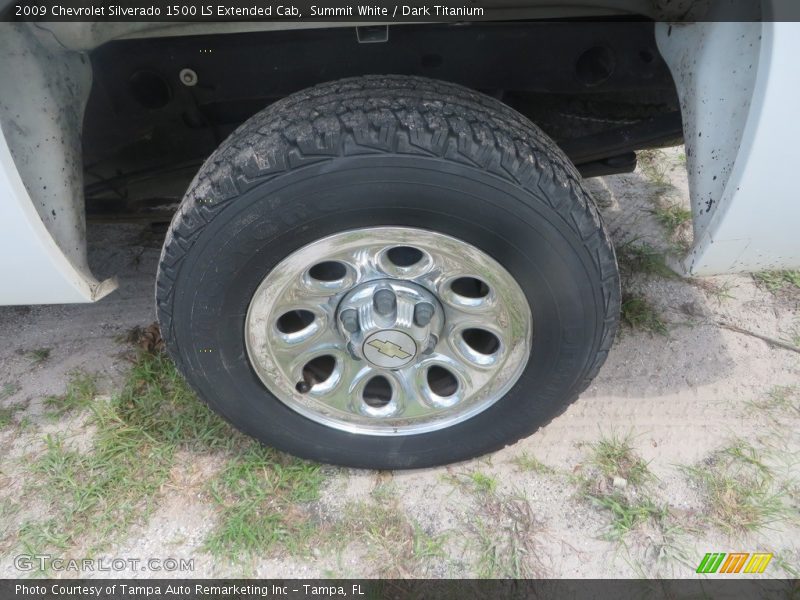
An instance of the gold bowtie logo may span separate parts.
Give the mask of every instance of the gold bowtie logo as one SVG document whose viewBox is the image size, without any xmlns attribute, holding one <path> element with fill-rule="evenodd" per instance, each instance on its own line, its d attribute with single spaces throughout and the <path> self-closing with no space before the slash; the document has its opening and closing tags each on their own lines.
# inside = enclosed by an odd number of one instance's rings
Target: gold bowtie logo
<svg viewBox="0 0 800 600">
<path fill-rule="evenodd" d="M 398 345 L 390 341 L 373 340 L 367 343 L 378 351 L 378 352 L 391 358 L 395 358 L 404 359 L 408 358 L 412 355 L 405 351 Z"/>
</svg>

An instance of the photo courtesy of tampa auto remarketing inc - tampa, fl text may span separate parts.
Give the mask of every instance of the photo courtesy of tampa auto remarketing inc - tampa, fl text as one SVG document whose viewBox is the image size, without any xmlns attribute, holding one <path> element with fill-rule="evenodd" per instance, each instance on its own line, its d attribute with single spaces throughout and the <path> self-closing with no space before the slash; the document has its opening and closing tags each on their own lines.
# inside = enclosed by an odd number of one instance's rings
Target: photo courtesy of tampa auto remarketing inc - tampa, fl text
<svg viewBox="0 0 800 600">
<path fill-rule="evenodd" d="M 800 596 L 800 208 L 795 181 L 800 133 L 800 4 L 791 0 L 376 0 L 360 3 L 349 0 L 0 0 L 0 598 L 12 600 L 483 599 L 786 599 Z"/>
</svg>

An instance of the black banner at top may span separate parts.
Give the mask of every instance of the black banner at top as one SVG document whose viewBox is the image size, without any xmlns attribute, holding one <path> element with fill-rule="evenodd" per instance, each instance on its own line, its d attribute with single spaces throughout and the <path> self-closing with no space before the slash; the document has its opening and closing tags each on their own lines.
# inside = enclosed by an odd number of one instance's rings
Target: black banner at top
<svg viewBox="0 0 800 600">
<path fill-rule="evenodd" d="M 505 21 L 509 20 L 582 18 L 589 19 L 644 19 L 674 22 L 701 21 L 800 21 L 800 3 L 795 0 L 622 0 L 585 0 L 575 3 L 560 3 L 543 0 L 0 0 L 0 21 L 126 22 L 223 22 L 252 21 L 381 23 L 386 24 L 414 22 Z"/>
</svg>

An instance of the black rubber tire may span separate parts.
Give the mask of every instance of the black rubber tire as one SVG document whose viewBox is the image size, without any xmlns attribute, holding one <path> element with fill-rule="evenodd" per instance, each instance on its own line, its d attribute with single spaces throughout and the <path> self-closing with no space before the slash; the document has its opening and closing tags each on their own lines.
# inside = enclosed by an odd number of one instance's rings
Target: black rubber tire
<svg viewBox="0 0 800 600">
<path fill-rule="evenodd" d="M 572 164 L 536 126 L 499 101 L 456 85 L 416 77 L 367 76 L 323 84 L 292 95 L 268 107 L 237 129 L 202 166 L 173 220 L 161 256 L 156 291 L 158 316 L 169 353 L 201 398 L 242 431 L 271 446 L 299 456 L 347 466 L 385 469 L 425 467 L 461 460 L 494 451 L 534 432 L 564 410 L 596 375 L 612 343 L 619 318 L 620 290 L 615 254 L 595 206 Z M 516 278 L 530 302 L 535 327 L 531 357 L 520 379 L 506 396 L 475 417 L 451 427 L 429 433 L 395 437 L 356 435 L 329 428 L 301 416 L 270 394 L 250 366 L 244 343 L 244 319 L 254 291 L 273 266 L 293 251 L 319 238 L 348 229 L 390 225 L 416 227 L 438 231 L 467 241 L 493 256 Z"/>
</svg>

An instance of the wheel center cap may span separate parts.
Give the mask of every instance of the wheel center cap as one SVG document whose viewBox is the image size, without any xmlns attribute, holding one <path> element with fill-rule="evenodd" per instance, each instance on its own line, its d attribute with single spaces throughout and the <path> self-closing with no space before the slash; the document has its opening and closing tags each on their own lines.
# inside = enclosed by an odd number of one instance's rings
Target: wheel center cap
<svg viewBox="0 0 800 600">
<path fill-rule="evenodd" d="M 336 316 L 338 332 L 346 339 L 348 352 L 355 360 L 364 360 L 373 367 L 388 370 L 402 369 L 418 361 L 434 349 L 444 326 L 444 310 L 435 295 L 420 285 L 409 281 L 384 279 L 368 281 L 351 290 L 340 302 Z"/>
<path fill-rule="evenodd" d="M 394 369 L 402 367 L 414 360 L 417 353 L 417 345 L 411 336 L 401 331 L 388 329 L 376 332 L 365 339 L 362 350 L 365 358 L 375 365 L 383 368 Z"/>
</svg>

